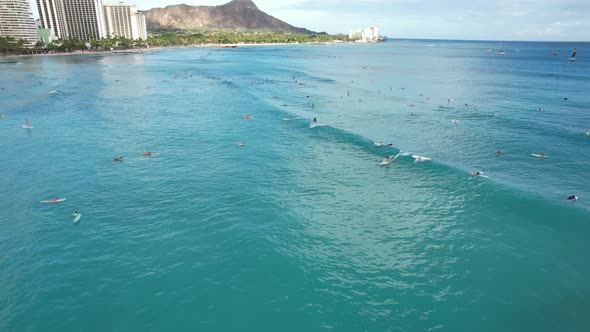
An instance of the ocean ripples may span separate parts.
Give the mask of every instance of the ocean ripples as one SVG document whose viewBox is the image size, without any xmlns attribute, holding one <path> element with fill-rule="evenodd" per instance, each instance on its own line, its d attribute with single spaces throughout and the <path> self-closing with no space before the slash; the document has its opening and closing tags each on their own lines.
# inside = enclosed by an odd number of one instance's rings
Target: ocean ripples
<svg viewBox="0 0 590 332">
<path fill-rule="evenodd" d="M 322 48 L 279 48 L 281 56 L 255 48 L 235 52 L 189 49 L 167 50 L 131 56 L 35 60 L 27 70 L 60 72 L 67 85 L 14 92 L 35 94 L 30 102 L 18 105 L 17 122 L 3 121 L 0 205 L 0 272 L 0 330 L 124 330 L 135 327 L 150 330 L 183 329 L 228 330 L 232 329 L 386 331 L 501 329 L 509 315 L 517 324 L 536 315 L 519 312 L 528 307 L 544 308 L 552 300 L 584 304 L 583 298 L 573 296 L 585 290 L 587 211 L 550 202 L 538 185 L 527 186 L 516 166 L 528 171 L 527 178 L 553 189 L 571 180 L 568 174 L 554 177 L 559 167 L 584 173 L 583 160 L 530 160 L 527 150 L 544 136 L 564 152 L 552 152 L 556 159 L 563 159 L 573 138 L 567 121 L 561 119 L 542 130 L 535 126 L 551 119 L 553 112 L 524 114 L 522 105 L 499 110 L 499 101 L 488 100 L 485 90 L 495 95 L 516 87 L 498 82 L 485 89 L 485 80 L 471 76 L 488 57 L 461 54 L 454 60 L 448 47 L 437 47 L 433 55 L 421 54 L 421 61 L 442 57 L 452 72 L 422 61 L 423 69 L 412 72 L 412 57 L 401 67 L 389 61 L 379 65 L 384 53 L 409 56 L 394 44 L 377 45 L 369 55 L 357 44 Z M 563 322 L 574 330 L 585 322 L 581 319 L 573 323 L 561 312 L 551 322 Z M 19 128 L 24 109 L 35 127 L 30 133 Z M 439 110 L 436 105 L 461 92 L 465 98 Z M 57 196 L 68 198 L 60 204 L 39 204 L 39 200 Z M 385 156 L 403 152 L 390 166 L 378 166 Z M 35 83 L 19 70 L 14 73 L 24 87 Z M 489 179 L 469 176 L 468 172 L 488 168 Z M 415 163 L 410 152 L 432 157 L 432 161 Z M 393 147 L 376 147 L 371 139 L 393 142 Z M 79 224 L 72 225 L 74 209 L 84 214 Z M 309 129 L 309 119 L 316 116 L 323 126 Z M 284 112 L 303 117 L 292 121 L 281 121 Z M 460 52 L 477 52 L 472 45 L 460 45 Z M 12 107 L 19 103 L 10 96 L 0 95 Z M 507 152 L 500 160 L 493 155 L 497 148 Z M 372 62 L 379 70 L 362 69 Z M 64 91 L 47 98 L 48 90 Z M 154 151 L 153 157 L 142 156 L 143 151 Z M 127 158 L 122 162 L 112 162 L 118 155 Z M 469 90 L 460 82 L 472 82 Z"/>
</svg>

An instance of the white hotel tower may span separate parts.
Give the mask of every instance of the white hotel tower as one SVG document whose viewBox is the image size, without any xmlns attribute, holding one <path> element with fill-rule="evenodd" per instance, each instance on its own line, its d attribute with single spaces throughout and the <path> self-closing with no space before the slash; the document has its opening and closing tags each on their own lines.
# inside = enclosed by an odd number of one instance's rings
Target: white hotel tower
<svg viewBox="0 0 590 332">
<path fill-rule="evenodd" d="M 33 18 L 29 2 L 28 0 L 0 0 L 0 36 L 5 37 L 12 37 L 16 39 L 26 39 L 29 45 L 33 45 L 38 41 L 37 28 Z"/>
<path fill-rule="evenodd" d="M 104 10 L 106 26 L 108 36 L 113 37 L 123 37 L 135 40 L 142 38 L 143 40 L 147 39 L 147 35 L 145 17 L 142 13 L 138 12 L 135 5 L 127 5 L 121 2 L 117 4 L 104 4 Z"/>
<path fill-rule="evenodd" d="M 103 12 L 102 4 L 100 0 L 62 0 L 63 4 L 67 29 L 70 39 L 77 39 L 86 40 L 101 39 L 107 37 L 105 22 Z"/>
<path fill-rule="evenodd" d="M 37 5 L 40 19 L 41 27 L 44 29 L 51 29 L 53 37 L 60 39 L 67 39 L 69 36 L 68 29 L 66 24 L 64 8 L 63 4 L 63 0 L 37 0 Z"/>
</svg>

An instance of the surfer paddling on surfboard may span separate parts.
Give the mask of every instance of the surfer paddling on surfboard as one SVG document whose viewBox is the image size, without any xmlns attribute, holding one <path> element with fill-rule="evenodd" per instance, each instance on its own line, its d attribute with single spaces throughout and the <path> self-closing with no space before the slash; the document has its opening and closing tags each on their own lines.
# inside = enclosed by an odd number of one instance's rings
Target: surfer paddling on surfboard
<svg viewBox="0 0 590 332">
<path fill-rule="evenodd" d="M 571 196 L 566 199 L 571 202 L 574 202 L 578 200 L 578 197 L 574 195 Z"/>
<path fill-rule="evenodd" d="M 482 171 L 473 172 L 472 175 L 475 176 L 484 176 L 485 174 L 485 170 L 480 170 Z"/>
</svg>

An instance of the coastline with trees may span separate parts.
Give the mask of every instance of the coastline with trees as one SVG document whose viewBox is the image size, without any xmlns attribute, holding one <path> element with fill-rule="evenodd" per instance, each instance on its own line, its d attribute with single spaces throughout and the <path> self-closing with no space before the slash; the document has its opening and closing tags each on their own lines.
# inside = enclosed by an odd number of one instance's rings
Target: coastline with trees
<svg viewBox="0 0 590 332">
<path fill-rule="evenodd" d="M 335 42 L 350 42 L 348 36 L 343 34 L 332 35 L 325 33 L 289 33 L 258 31 L 234 31 L 230 30 L 210 31 L 179 31 L 160 31 L 152 32 L 146 40 L 133 40 L 122 37 L 108 38 L 87 41 L 74 39 L 58 40 L 51 44 L 46 45 L 40 41 L 32 47 L 27 45 L 27 41 L 19 40 L 9 37 L 0 37 L 0 56 L 70 54 L 143 50 L 153 48 L 189 47 L 236 47 L 241 45 L 296 44 L 321 44 Z"/>
</svg>

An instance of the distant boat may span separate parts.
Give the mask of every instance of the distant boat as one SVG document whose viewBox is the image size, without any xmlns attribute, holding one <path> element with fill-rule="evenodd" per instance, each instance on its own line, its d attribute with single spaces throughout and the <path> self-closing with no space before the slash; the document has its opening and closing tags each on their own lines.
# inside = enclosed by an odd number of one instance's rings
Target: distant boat
<svg viewBox="0 0 590 332">
<path fill-rule="evenodd" d="M 502 43 L 500 40 L 499 44 L 499 48 L 497 52 L 495 53 L 498 55 L 505 55 L 505 52 L 502 47 Z"/>
<path fill-rule="evenodd" d="M 575 48 L 574 47 L 572 54 L 569 59 L 571 61 L 575 61 L 576 53 L 577 53 L 577 49 Z"/>
</svg>

